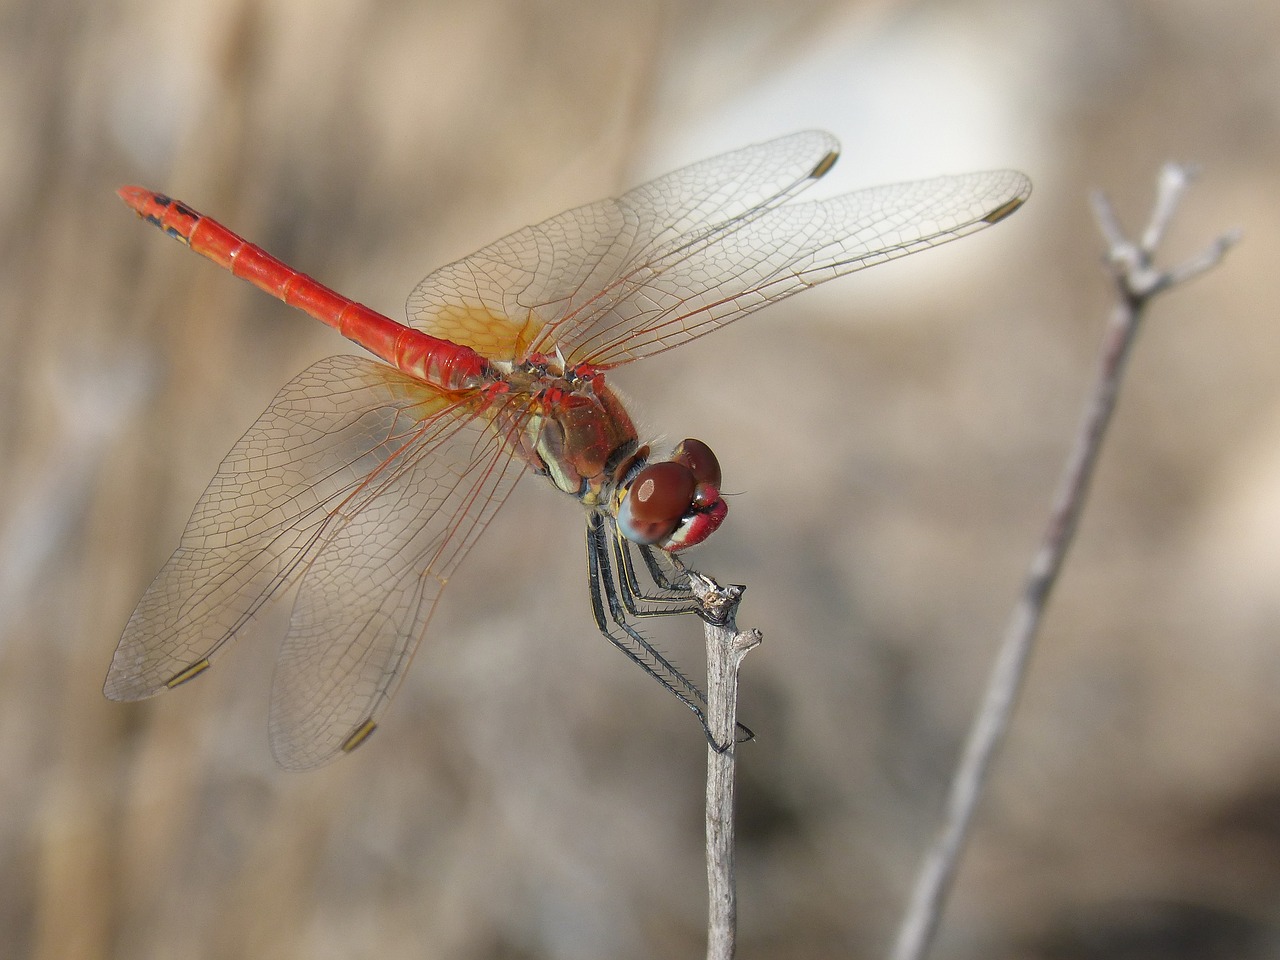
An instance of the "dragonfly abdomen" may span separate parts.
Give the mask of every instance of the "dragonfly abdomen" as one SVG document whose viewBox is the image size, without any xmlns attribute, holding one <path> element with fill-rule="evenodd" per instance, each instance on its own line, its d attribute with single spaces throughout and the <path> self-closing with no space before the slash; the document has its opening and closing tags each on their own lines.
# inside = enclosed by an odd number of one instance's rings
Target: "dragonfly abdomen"
<svg viewBox="0 0 1280 960">
<path fill-rule="evenodd" d="M 198 253 L 273 296 L 338 330 L 341 334 L 411 376 L 448 390 L 468 389 L 481 385 L 487 378 L 489 363 L 472 349 L 424 334 L 338 293 L 313 278 L 285 264 L 219 222 L 170 197 L 139 187 L 122 187 L 118 192 L 122 199 L 142 217 Z"/>
</svg>

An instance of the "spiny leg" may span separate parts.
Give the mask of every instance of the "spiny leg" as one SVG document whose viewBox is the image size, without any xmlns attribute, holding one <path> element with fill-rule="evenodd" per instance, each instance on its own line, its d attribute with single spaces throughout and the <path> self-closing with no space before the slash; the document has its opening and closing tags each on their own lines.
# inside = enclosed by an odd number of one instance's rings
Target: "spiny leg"
<svg viewBox="0 0 1280 960">
<path fill-rule="evenodd" d="M 637 546 L 655 583 L 659 588 L 677 593 L 692 593 L 689 583 L 689 571 L 678 557 L 665 551 L 660 551 L 651 546 Z M 659 557 L 670 567 L 669 571 L 664 569 Z"/>
<path fill-rule="evenodd" d="M 699 613 L 701 608 L 687 583 L 687 574 L 680 568 L 686 579 L 683 583 L 672 582 L 653 555 L 655 548 L 635 544 L 620 535 L 616 526 L 606 518 L 601 524 L 608 529 L 602 532 L 612 542 L 619 595 L 627 613 L 633 617 L 650 617 Z M 639 551 L 644 558 L 655 586 L 666 593 L 657 594 L 646 592 L 638 580 L 632 555 L 633 550 Z"/>
<path fill-rule="evenodd" d="M 628 622 L 628 613 L 619 595 L 608 540 L 615 535 L 604 516 L 593 513 L 588 515 L 587 532 L 587 553 L 590 594 L 594 618 L 601 634 L 697 715 L 710 745 L 719 753 L 728 748 L 711 737 L 705 714 L 706 695 Z M 738 722 L 736 739 L 741 743 L 754 739 L 753 731 Z M 660 615 L 668 610 L 653 614 L 637 613 L 638 617 Z M 620 636 L 610 627 L 611 622 L 623 632 Z M 694 609 L 673 612 L 694 612 Z"/>
<path fill-rule="evenodd" d="M 705 725 L 704 706 L 706 702 L 704 694 L 639 633 L 627 620 L 627 615 L 618 595 L 608 544 L 609 534 L 603 518 L 597 514 L 590 514 L 587 526 L 587 550 L 590 592 L 594 616 L 599 630 L 606 638 L 691 709 Z M 622 636 L 615 633 L 610 626 L 611 622 L 623 632 Z"/>
<path fill-rule="evenodd" d="M 674 593 L 692 595 L 691 577 L 697 573 L 684 565 L 677 555 L 647 545 L 633 545 L 641 555 L 655 584 L 661 589 Z M 700 604 L 695 603 L 692 610 L 705 621 L 717 625 L 721 625 L 721 619 Z M 634 568 L 629 556 L 626 559 L 633 584 L 635 582 Z M 661 602 L 664 598 L 646 598 Z M 663 569 L 663 563 L 670 567 L 669 571 Z M 619 535 L 620 542 L 626 540 Z"/>
</svg>

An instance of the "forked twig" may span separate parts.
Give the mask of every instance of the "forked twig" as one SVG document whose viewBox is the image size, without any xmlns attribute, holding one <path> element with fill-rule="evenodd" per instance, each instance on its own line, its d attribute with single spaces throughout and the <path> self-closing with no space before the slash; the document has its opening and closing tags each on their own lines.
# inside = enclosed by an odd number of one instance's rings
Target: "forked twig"
<svg viewBox="0 0 1280 960">
<path fill-rule="evenodd" d="M 973 723 L 949 792 L 943 824 L 921 867 L 891 955 L 894 960 L 921 960 L 934 937 L 980 795 L 996 753 L 1003 743 L 1026 672 L 1038 625 L 1074 534 L 1117 396 L 1123 371 L 1145 307 L 1153 297 L 1214 267 L 1239 236 L 1238 231 L 1223 235 L 1199 255 L 1170 270 L 1158 270 L 1152 261 L 1192 176 L 1188 169 L 1168 163 L 1160 173 L 1156 201 L 1150 221 L 1139 242 L 1130 241 L 1124 234 L 1109 202 L 1097 191 L 1091 198 L 1100 230 L 1108 243 L 1107 260 L 1117 284 L 1118 297 L 1106 331 L 1098 376 L 1051 511 L 1048 526 L 1031 566 L 1021 595 L 1008 624 L 978 713 Z"/>
<path fill-rule="evenodd" d="M 690 572 L 691 585 L 702 606 L 707 653 L 707 716 L 708 748 L 706 822 L 708 889 L 708 960 L 731 960 L 736 950 L 736 886 L 734 866 L 735 822 L 734 818 L 738 672 L 745 654 L 763 641 L 758 630 L 738 631 L 735 623 L 736 609 L 745 587 L 737 586 L 722 587 L 708 577 Z"/>
</svg>

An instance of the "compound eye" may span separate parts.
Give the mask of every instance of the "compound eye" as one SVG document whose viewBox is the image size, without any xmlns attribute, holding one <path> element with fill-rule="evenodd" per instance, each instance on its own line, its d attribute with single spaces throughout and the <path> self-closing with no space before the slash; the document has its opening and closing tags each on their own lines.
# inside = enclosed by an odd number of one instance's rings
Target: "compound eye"
<svg viewBox="0 0 1280 960">
<path fill-rule="evenodd" d="M 721 482 L 721 468 L 715 455 L 707 444 L 697 439 L 685 439 L 676 447 L 671 460 L 687 465 L 693 474 L 696 484 L 707 484 L 718 489 Z"/>
<path fill-rule="evenodd" d="M 721 470 L 716 456 L 706 444 L 697 439 L 685 439 L 674 450 L 672 460 L 687 465 L 693 474 L 696 486 L 691 504 L 695 511 L 705 511 L 720 500 L 719 488 L 721 480 Z"/>
<path fill-rule="evenodd" d="M 617 516 L 623 533 L 629 539 L 640 544 L 652 544 L 669 536 L 676 528 L 683 516 L 690 510 L 697 484 L 693 471 L 686 464 L 674 461 L 664 461 L 647 466 L 638 474 L 627 489 Z"/>
</svg>

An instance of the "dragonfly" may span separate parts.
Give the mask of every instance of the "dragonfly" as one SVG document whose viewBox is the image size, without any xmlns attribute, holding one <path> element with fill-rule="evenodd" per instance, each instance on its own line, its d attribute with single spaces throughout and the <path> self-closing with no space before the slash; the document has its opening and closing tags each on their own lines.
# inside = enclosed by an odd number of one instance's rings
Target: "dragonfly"
<svg viewBox="0 0 1280 960">
<path fill-rule="evenodd" d="M 688 438 L 661 455 L 641 435 L 606 377 L 615 368 L 674 349 L 816 284 L 977 232 L 1008 217 L 1030 197 L 1030 180 L 1014 170 L 988 171 L 877 187 L 810 202 L 790 202 L 833 169 L 840 145 L 829 133 L 809 130 L 740 149 L 668 173 L 618 196 L 577 207 L 518 231 L 430 274 L 411 292 L 404 325 L 328 288 L 179 201 L 139 187 L 120 188 L 120 197 L 144 219 L 242 279 L 336 329 L 373 357 L 335 356 L 318 362 L 285 386 L 224 459 L 188 521 L 177 548 L 135 607 L 114 655 L 103 690 L 110 700 L 144 699 L 202 676 L 273 598 L 290 598 L 291 610 L 276 660 L 268 722 L 271 750 L 281 767 L 303 770 L 329 762 L 368 741 L 400 686 L 445 587 L 524 475 L 534 473 L 584 506 L 590 607 L 601 634 L 705 722 L 705 695 L 640 629 L 645 617 L 699 612 L 680 553 L 712 535 L 727 516 L 718 459 L 705 443 Z"/>
</svg>

